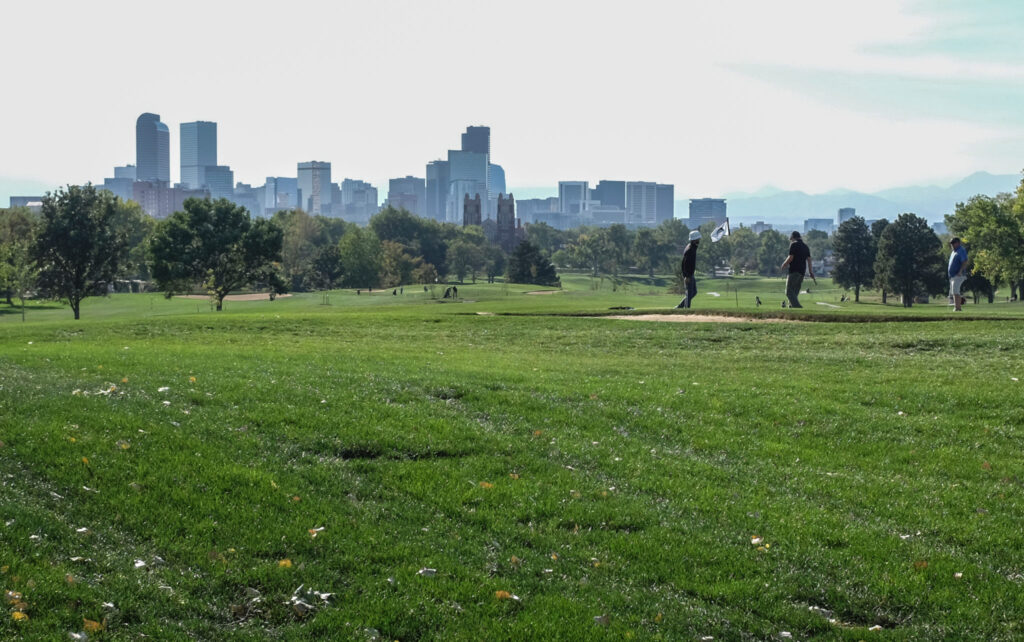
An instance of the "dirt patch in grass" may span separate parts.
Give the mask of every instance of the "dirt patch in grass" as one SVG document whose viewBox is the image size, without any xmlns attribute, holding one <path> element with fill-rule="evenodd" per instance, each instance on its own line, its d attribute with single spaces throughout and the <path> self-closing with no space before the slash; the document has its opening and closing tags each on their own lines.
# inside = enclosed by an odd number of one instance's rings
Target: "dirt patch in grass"
<svg viewBox="0 0 1024 642">
<path fill-rule="evenodd" d="M 640 315 L 610 315 L 598 317 L 608 319 L 666 322 L 714 322 L 737 323 L 798 323 L 799 321 L 791 319 L 775 318 L 758 318 L 716 315 L 690 314 L 644 314 Z"/>
<path fill-rule="evenodd" d="M 256 293 L 252 294 L 226 295 L 224 301 L 252 301 L 269 300 L 269 293 Z M 179 295 L 174 298 L 179 298 L 199 300 L 208 300 L 210 296 L 196 294 L 194 295 Z M 293 296 L 290 294 L 280 294 L 275 298 L 283 298 Z"/>
</svg>

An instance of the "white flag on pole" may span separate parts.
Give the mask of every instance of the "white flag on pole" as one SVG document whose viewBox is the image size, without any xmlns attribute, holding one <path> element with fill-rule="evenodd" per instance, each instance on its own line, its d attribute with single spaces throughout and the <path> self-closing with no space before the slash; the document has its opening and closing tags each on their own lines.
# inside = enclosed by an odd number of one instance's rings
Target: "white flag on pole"
<svg viewBox="0 0 1024 642">
<path fill-rule="evenodd" d="M 711 234 L 711 238 L 712 242 L 717 242 L 724 236 L 730 235 L 729 222 L 727 218 L 724 222 L 719 225 L 713 230 Z"/>
</svg>

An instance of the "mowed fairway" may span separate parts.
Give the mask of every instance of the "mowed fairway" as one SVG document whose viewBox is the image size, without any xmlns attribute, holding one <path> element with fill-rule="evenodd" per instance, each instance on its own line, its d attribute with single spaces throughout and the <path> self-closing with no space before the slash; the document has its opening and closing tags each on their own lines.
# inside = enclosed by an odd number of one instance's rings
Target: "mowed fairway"
<svg viewBox="0 0 1024 642">
<path fill-rule="evenodd" d="M 797 639 L 1020 639 L 1024 634 L 1024 328 L 1019 306 L 993 306 L 993 319 L 846 323 L 655 323 L 543 314 L 601 312 L 619 304 L 665 312 L 679 297 L 639 292 L 577 291 L 537 297 L 500 285 L 459 288 L 472 303 L 440 303 L 409 287 L 404 296 L 335 294 L 329 307 L 315 293 L 278 301 L 229 304 L 222 314 L 197 309 L 197 302 L 136 295 L 86 301 L 79 324 L 64 310 L 30 311 L 25 325 L 7 316 L 0 325 L 0 580 L 5 596 L 0 638 L 59 639 L 87 630 L 91 639 L 378 639 L 382 640 L 777 639 L 786 631 Z M 921 306 L 907 318 L 947 316 L 943 306 Z M 713 306 L 704 296 L 694 313 Z M 898 318 L 899 308 L 874 306 Z"/>
</svg>

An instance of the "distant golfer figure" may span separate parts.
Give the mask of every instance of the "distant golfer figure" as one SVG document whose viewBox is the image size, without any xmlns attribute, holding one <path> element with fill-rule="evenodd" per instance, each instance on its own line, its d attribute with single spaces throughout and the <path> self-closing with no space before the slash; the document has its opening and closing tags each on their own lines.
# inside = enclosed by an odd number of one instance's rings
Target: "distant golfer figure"
<svg viewBox="0 0 1024 642">
<path fill-rule="evenodd" d="M 762 301 L 760 300 L 759 296 L 755 296 L 756 306 L 756 307 L 760 307 L 762 305 Z"/>
<path fill-rule="evenodd" d="M 799 232 L 793 231 L 790 238 L 790 243 L 789 255 L 780 268 L 789 268 L 787 279 L 786 293 L 790 308 L 802 308 L 798 298 L 804 278 L 805 272 L 814 279 L 811 257 L 809 248 L 802 240 Z"/>
<path fill-rule="evenodd" d="M 685 288 L 685 296 L 675 308 L 690 308 L 692 300 L 697 295 L 697 288 L 694 274 L 695 272 L 697 250 L 701 236 L 700 231 L 692 231 L 689 235 L 689 242 L 683 251 L 681 270 Z"/>
<path fill-rule="evenodd" d="M 955 311 L 961 311 L 965 299 L 961 295 L 961 289 L 966 277 L 967 260 L 968 256 L 966 250 L 957 236 L 950 240 L 951 252 L 948 267 L 948 275 L 950 282 L 950 295 L 953 299 L 954 306 Z"/>
</svg>

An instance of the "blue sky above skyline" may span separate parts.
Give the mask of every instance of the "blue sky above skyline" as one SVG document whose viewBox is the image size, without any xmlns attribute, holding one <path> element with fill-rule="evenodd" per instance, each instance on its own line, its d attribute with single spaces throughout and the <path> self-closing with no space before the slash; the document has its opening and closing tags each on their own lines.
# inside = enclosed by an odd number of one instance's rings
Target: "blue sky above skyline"
<svg viewBox="0 0 1024 642">
<path fill-rule="evenodd" d="M 510 189 L 554 185 L 560 180 L 652 180 L 675 183 L 677 196 L 710 196 L 769 185 L 818 193 L 840 187 L 870 191 L 898 185 L 949 182 L 978 170 L 1015 174 L 1024 168 L 1024 49 L 1017 44 L 1024 21 L 1024 5 L 1012 2 L 930 2 L 869 0 L 849 5 L 809 1 L 635 2 L 525 0 L 514 6 L 494 2 L 381 0 L 375 2 L 207 3 L 184 0 L 174 5 L 129 2 L 9 4 L 0 9 L 0 20 L 10 27 L 0 45 L 8 88 L 18 91 L 5 101 L 0 129 L 0 205 L 15 186 L 101 181 L 117 165 L 134 162 L 134 120 L 141 111 L 158 112 L 171 129 L 172 179 L 177 180 L 178 125 L 197 119 L 218 121 L 220 162 L 232 166 L 238 181 L 260 184 L 267 175 L 294 175 L 297 161 L 331 160 L 335 179 L 361 178 L 382 187 L 391 176 L 424 175 L 424 165 L 455 146 L 466 124 L 491 125 L 493 158 L 506 168 Z"/>
</svg>

